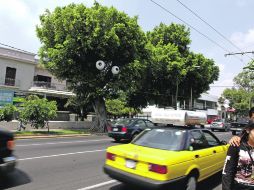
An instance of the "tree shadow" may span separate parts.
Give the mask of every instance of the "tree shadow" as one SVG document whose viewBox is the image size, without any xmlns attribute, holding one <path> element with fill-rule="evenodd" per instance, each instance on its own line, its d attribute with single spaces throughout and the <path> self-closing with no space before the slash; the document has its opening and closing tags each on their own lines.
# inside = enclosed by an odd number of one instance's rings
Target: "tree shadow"
<svg viewBox="0 0 254 190">
<path fill-rule="evenodd" d="M 18 169 L 15 169 L 14 171 L 8 174 L 4 175 L 3 174 L 0 178 L 0 190 L 14 187 L 23 185 L 31 182 L 31 180 L 29 176 L 24 172 Z"/>
</svg>

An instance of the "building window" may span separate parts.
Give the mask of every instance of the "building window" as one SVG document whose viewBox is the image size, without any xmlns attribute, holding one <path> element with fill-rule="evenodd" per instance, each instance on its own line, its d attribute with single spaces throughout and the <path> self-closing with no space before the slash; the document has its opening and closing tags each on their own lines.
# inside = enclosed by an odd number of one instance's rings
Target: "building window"
<svg viewBox="0 0 254 190">
<path fill-rule="evenodd" d="M 51 86 L 51 77 L 47 76 L 40 75 L 36 75 L 35 77 L 34 75 L 34 85 L 38 87 L 43 87 L 50 88 Z"/>
<path fill-rule="evenodd" d="M 6 69 L 5 84 L 6 85 L 11 86 L 15 86 L 16 71 L 16 68 L 7 67 Z"/>
</svg>

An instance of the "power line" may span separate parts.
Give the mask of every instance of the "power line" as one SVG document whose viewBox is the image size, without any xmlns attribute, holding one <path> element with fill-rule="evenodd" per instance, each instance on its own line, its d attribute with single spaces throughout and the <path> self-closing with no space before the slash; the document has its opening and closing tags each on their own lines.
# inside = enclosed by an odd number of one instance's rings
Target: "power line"
<svg viewBox="0 0 254 190">
<path fill-rule="evenodd" d="M 194 11 L 191 9 L 186 5 L 179 0 L 176 1 L 179 2 L 179 3 L 193 14 L 207 25 L 212 29 L 225 40 L 231 44 L 233 46 L 240 51 L 242 51 L 241 49 L 232 42 L 220 32 L 212 26 L 206 21 L 202 18 Z M 247 55 L 250 59 L 252 59 L 251 57 Z"/>
<path fill-rule="evenodd" d="M 254 51 L 249 51 L 247 52 L 238 52 L 225 54 L 225 56 L 231 55 L 235 55 L 240 54 L 242 55 L 251 53 L 254 54 Z"/>
<path fill-rule="evenodd" d="M 149 0 L 153 3 L 165 11 L 179 20 L 188 26 L 201 35 L 207 39 L 211 42 L 213 43 L 220 48 L 225 51 L 229 53 L 230 53 L 227 49 L 222 46 L 212 39 L 206 35 L 201 32 L 197 29 L 182 19 L 174 14 L 164 7 L 158 3 L 153 0 Z M 234 56 L 238 59 L 242 62 L 244 62 L 241 59 L 236 56 Z"/>
<path fill-rule="evenodd" d="M 38 55 L 36 54 L 22 49 L 16 48 L 14 47 L 0 42 L 0 45 L 11 48 L 15 50 L 16 50 L 26 53 Z"/>
</svg>

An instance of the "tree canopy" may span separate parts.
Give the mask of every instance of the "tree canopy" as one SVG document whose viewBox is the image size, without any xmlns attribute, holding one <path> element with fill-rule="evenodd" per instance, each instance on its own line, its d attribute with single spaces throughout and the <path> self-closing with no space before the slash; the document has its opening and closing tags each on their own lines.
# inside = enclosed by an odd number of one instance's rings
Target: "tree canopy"
<svg viewBox="0 0 254 190">
<path fill-rule="evenodd" d="M 105 126 L 106 118 L 105 98 L 119 98 L 119 91 L 124 91 L 126 95 L 126 106 L 136 108 L 147 105 L 148 101 L 153 100 L 159 104 L 168 105 L 172 95 L 179 96 L 183 99 L 189 98 L 191 90 L 193 90 L 193 97 L 197 97 L 203 92 L 209 89 L 209 85 L 218 78 L 219 70 L 215 65 L 213 60 L 205 58 L 203 55 L 194 53 L 189 51 L 190 39 L 190 30 L 183 25 L 177 24 L 166 25 L 162 23 L 151 31 L 144 33 L 137 22 L 137 17 L 130 17 L 126 14 L 115 9 L 116 8 L 102 6 L 95 2 L 93 6 L 89 8 L 81 4 L 72 4 L 62 7 L 58 7 L 52 12 L 46 10 L 44 14 L 40 16 L 40 25 L 36 27 L 37 34 L 42 44 L 39 53 L 41 63 L 53 74 L 60 79 L 68 80 L 68 85 L 78 96 L 86 99 L 85 102 L 91 102 L 98 118 L 95 124 L 101 129 Z M 95 63 L 99 60 L 103 60 L 107 65 L 100 71 L 96 68 Z M 111 70 L 114 65 L 120 67 L 120 73 L 117 75 L 112 74 Z"/>
<path fill-rule="evenodd" d="M 235 108 L 238 115 L 247 115 L 248 111 L 252 106 L 254 97 L 254 85 L 253 81 L 254 77 L 254 72 L 250 70 L 244 70 L 241 72 L 236 76 L 235 76 L 233 80 L 235 84 L 238 88 L 234 88 L 230 89 L 228 88 L 223 91 L 223 96 L 230 101 L 230 106 Z"/>
<path fill-rule="evenodd" d="M 51 72 L 60 79 L 66 79 L 71 89 L 77 94 L 81 94 L 92 102 L 96 113 L 100 117 L 99 125 L 101 128 L 105 124 L 106 116 L 104 98 L 115 95 L 121 89 L 135 89 L 135 83 L 140 77 L 138 71 L 142 66 L 141 62 L 146 59 L 147 53 L 145 46 L 147 42 L 145 34 L 137 23 L 137 17 L 131 18 L 126 14 L 115 9 L 102 6 L 95 2 L 94 6 L 90 8 L 86 7 L 82 4 L 73 4 L 63 7 L 58 7 L 51 13 L 48 9 L 40 18 L 40 24 L 37 28 L 37 34 L 42 44 L 39 52 L 40 60 L 46 67 Z M 99 60 L 103 60 L 106 64 L 106 68 L 102 71 L 97 70 L 95 63 Z M 116 76 L 112 74 L 111 69 L 114 65 L 120 67 L 120 74 Z"/>
<path fill-rule="evenodd" d="M 165 25 L 161 23 L 160 25 L 156 27 L 151 31 L 147 32 L 148 43 L 147 48 L 150 52 L 150 61 L 146 65 L 146 80 L 144 80 L 135 98 L 142 97 L 146 97 L 146 100 L 155 100 L 155 103 L 163 105 L 171 105 L 174 107 L 176 102 L 172 100 L 173 95 L 177 100 L 178 95 L 180 100 L 184 100 L 189 99 L 191 95 L 196 98 L 202 93 L 209 90 L 209 85 L 219 78 L 219 69 L 212 59 L 205 58 L 202 54 L 196 54 L 189 50 L 190 38 L 190 32 L 184 25 L 176 24 Z M 145 98 L 140 98 L 141 101 Z"/>
</svg>

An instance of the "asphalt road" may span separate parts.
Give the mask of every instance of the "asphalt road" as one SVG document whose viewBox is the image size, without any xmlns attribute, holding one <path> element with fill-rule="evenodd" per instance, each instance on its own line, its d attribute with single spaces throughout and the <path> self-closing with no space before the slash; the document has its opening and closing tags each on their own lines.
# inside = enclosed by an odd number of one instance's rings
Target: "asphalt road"
<svg viewBox="0 0 254 190">
<path fill-rule="evenodd" d="M 88 137 L 70 138 L 42 139 L 16 140 L 16 152 L 15 153 L 19 159 L 18 162 L 17 169 L 8 176 L 0 178 L 1 185 L 0 189 L 27 190 L 33 190 L 37 189 L 44 190 L 88 190 L 92 189 L 99 190 L 130 190 L 130 188 L 121 183 L 111 179 L 103 173 L 102 168 L 105 158 L 105 150 L 108 146 L 117 145 L 111 139 L 105 136 L 86 136 Z M 221 175 L 218 174 L 200 183 L 198 189 L 201 190 L 221 190 Z M 231 136 L 230 132 L 215 132 L 220 139 L 228 141 Z M 132 186 L 131 190 L 136 190 Z"/>
</svg>

